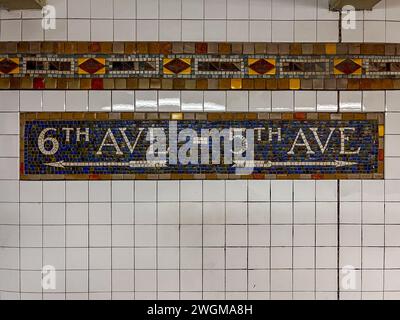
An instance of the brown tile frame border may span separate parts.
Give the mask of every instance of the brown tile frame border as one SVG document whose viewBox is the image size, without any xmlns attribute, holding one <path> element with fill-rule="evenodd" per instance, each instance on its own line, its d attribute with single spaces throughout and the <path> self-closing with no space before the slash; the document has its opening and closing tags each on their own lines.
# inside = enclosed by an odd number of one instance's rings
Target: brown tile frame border
<svg viewBox="0 0 400 320">
<path fill-rule="evenodd" d="M 36 90 L 137 90 L 389 90 L 400 89 L 400 70 L 398 76 L 388 75 L 379 75 L 375 78 L 368 74 L 356 75 L 334 75 L 331 67 L 330 73 L 324 77 L 302 76 L 292 75 L 288 76 L 251 78 L 240 76 L 236 77 L 200 76 L 190 78 L 158 75 L 142 77 L 103 75 L 94 74 L 81 77 L 73 74 L 56 77 L 37 74 L 0 75 L 0 90 Z M 76 59 L 77 55 L 92 57 L 107 58 L 113 55 L 158 55 L 162 56 L 187 54 L 220 56 L 229 55 L 270 55 L 278 57 L 288 55 L 298 57 L 307 56 L 326 57 L 330 59 L 334 57 L 343 58 L 394 57 L 400 56 L 400 44 L 352 43 L 246 43 L 164 42 L 0 42 L 0 57 L 20 57 L 36 55 L 68 55 Z"/>
<path fill-rule="evenodd" d="M 339 180 L 362 179 L 373 179 L 380 180 L 384 179 L 384 135 L 385 117 L 384 113 L 306 113 L 302 112 L 292 113 L 181 113 L 119 113 L 97 112 L 22 112 L 20 115 L 20 180 L 258 180 L 262 179 L 273 180 Z M 282 174 L 278 175 L 262 174 L 254 174 L 246 176 L 240 176 L 232 174 L 132 174 L 113 175 L 111 174 L 96 175 L 25 175 L 23 171 L 24 163 L 24 130 L 26 121 L 33 120 L 89 120 L 93 121 L 112 120 L 146 120 L 206 120 L 210 121 L 233 120 L 336 120 L 377 120 L 379 127 L 379 142 L 378 173 L 372 174 L 304 174 L 292 175 Z"/>
</svg>

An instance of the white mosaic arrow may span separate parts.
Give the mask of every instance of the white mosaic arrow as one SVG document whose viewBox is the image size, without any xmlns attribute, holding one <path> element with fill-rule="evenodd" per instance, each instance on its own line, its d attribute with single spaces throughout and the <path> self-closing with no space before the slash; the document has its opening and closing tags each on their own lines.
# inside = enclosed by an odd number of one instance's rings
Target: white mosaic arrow
<svg viewBox="0 0 400 320">
<path fill-rule="evenodd" d="M 341 167 L 357 165 L 359 163 L 355 162 L 343 161 L 338 160 L 326 162 L 300 162 L 290 161 L 286 162 L 258 161 L 248 161 L 245 160 L 241 161 L 235 161 L 234 167 L 251 167 L 255 168 L 262 167 L 266 168 L 277 167 L 304 166 L 302 167 L 309 166 L 326 166 Z"/>
<path fill-rule="evenodd" d="M 157 167 L 166 167 L 166 161 L 141 161 L 119 162 L 69 162 L 60 161 L 56 162 L 48 163 L 43 164 L 50 167 L 62 168 L 71 167 L 128 167 L 134 168 Z"/>
</svg>

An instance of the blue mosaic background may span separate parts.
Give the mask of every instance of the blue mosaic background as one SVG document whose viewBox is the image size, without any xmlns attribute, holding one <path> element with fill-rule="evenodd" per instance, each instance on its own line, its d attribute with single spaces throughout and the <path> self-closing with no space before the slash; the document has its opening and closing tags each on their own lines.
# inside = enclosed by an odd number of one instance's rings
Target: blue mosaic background
<svg viewBox="0 0 400 320">
<path fill-rule="evenodd" d="M 135 151 L 131 155 L 117 128 L 128 128 L 125 132 L 132 144 L 135 139 L 139 128 L 160 127 L 164 128 L 168 138 L 169 120 L 135 120 L 73 121 L 69 120 L 59 121 L 36 120 L 26 122 L 24 138 L 24 174 L 133 174 L 202 174 L 206 173 L 229 174 L 235 174 L 235 168 L 231 165 L 169 165 L 164 168 L 99 167 L 72 167 L 60 168 L 45 166 L 46 163 L 62 161 L 69 162 L 124 162 L 146 160 L 146 152 L 150 143 L 145 140 L 147 134 L 142 134 Z M 195 129 L 200 137 L 201 129 L 248 128 L 254 128 L 265 127 L 262 141 L 257 141 L 257 132 L 255 132 L 255 155 L 254 160 L 275 161 L 281 162 L 285 161 L 324 162 L 339 160 L 357 162 L 357 165 L 341 167 L 329 166 L 310 166 L 255 168 L 253 173 L 274 174 L 314 174 L 363 173 L 367 174 L 376 173 L 378 169 L 378 124 L 376 120 L 354 120 L 348 121 L 336 120 L 258 120 L 236 121 L 215 121 L 181 120 L 178 123 L 178 131 L 187 128 Z M 309 129 L 316 126 L 323 146 L 328 136 L 330 127 L 356 127 L 356 132 L 348 132 L 351 141 L 346 144 L 346 150 L 353 150 L 361 146 L 361 152 L 356 155 L 340 155 L 340 133 L 337 129 L 332 137 L 327 150 L 322 154 L 312 133 Z M 58 152 L 52 156 L 43 155 L 38 149 L 38 137 L 44 128 L 56 128 L 58 133 L 48 133 L 45 137 L 56 137 L 60 144 Z M 115 137 L 125 156 L 116 156 L 114 147 L 104 147 L 102 156 L 96 155 L 108 128 L 112 128 Z M 71 132 L 71 144 L 64 143 L 66 135 L 61 129 L 66 127 L 75 128 L 90 128 L 90 142 L 83 141 L 75 143 L 75 134 Z M 315 154 L 307 156 L 305 147 L 295 147 L 295 155 L 287 155 L 300 128 L 302 128 Z M 268 142 L 268 127 L 275 131 L 278 127 L 282 127 L 282 142 L 278 143 L 274 135 L 272 144 Z M 51 144 L 45 144 L 47 150 L 51 149 Z M 221 144 L 221 156 L 223 153 L 223 144 Z"/>
</svg>

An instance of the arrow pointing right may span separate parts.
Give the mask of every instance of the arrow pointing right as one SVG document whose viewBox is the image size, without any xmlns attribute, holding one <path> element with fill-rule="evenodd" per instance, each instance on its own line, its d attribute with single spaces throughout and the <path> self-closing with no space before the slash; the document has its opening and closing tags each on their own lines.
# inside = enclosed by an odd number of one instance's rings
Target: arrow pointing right
<svg viewBox="0 0 400 320">
<path fill-rule="evenodd" d="M 239 161 L 235 161 L 234 167 L 250 167 L 254 168 L 259 167 L 269 168 L 274 167 L 307 166 L 328 166 L 341 167 L 357 165 L 357 163 L 355 162 L 344 161 L 338 160 L 326 162 L 305 162 L 291 161 L 283 162 L 261 161 L 254 161 L 243 160 Z"/>
</svg>

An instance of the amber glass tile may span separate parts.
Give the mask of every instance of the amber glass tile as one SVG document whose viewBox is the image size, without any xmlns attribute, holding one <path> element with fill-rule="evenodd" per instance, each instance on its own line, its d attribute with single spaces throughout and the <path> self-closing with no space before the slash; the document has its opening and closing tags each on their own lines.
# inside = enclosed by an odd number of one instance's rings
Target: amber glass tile
<svg viewBox="0 0 400 320">
<path fill-rule="evenodd" d="M 208 85 L 208 89 L 211 90 L 213 90 L 218 89 L 219 83 L 220 82 L 216 79 L 208 79 L 207 81 Z"/>
<path fill-rule="evenodd" d="M 116 54 L 124 54 L 125 50 L 125 47 L 124 42 L 114 42 L 113 45 L 113 53 Z"/>
<path fill-rule="evenodd" d="M 171 79 L 162 79 L 162 81 L 161 85 L 163 89 L 172 90 L 173 88 L 173 80 Z"/>
<path fill-rule="evenodd" d="M 254 54 L 255 50 L 255 48 L 254 43 L 243 43 L 243 54 Z"/>
<path fill-rule="evenodd" d="M 274 90 L 278 89 L 278 81 L 275 79 L 267 79 L 266 82 L 266 89 L 269 90 Z"/>
<path fill-rule="evenodd" d="M 243 52 L 243 44 L 241 43 L 234 43 L 230 46 L 232 46 L 231 51 L 232 49 L 232 54 L 242 54 Z"/>
<path fill-rule="evenodd" d="M 136 43 L 134 43 L 128 42 L 130 43 L 125 43 L 125 49 L 124 53 L 127 54 L 135 54 L 137 51 L 136 47 Z"/>
<path fill-rule="evenodd" d="M 294 43 L 296 44 L 291 44 L 290 47 L 290 54 L 293 55 L 301 55 L 302 53 L 302 45 L 299 43 Z"/>
<path fill-rule="evenodd" d="M 160 52 L 160 43 L 154 42 L 150 42 L 148 45 L 148 53 L 151 54 L 159 54 Z"/>
<path fill-rule="evenodd" d="M 288 79 L 278 79 L 278 89 L 285 90 L 289 89 L 290 87 L 290 83 L 289 85 L 290 80 Z"/>
<path fill-rule="evenodd" d="M 223 54 L 226 55 L 231 54 L 231 44 L 227 43 L 220 43 L 218 48 L 219 54 Z"/>
<path fill-rule="evenodd" d="M 258 90 L 262 90 L 266 89 L 266 79 L 254 79 L 254 89 Z"/>
<path fill-rule="evenodd" d="M 254 88 L 254 79 L 243 79 L 242 82 L 242 89 L 247 90 L 253 90 Z"/>
<path fill-rule="evenodd" d="M 219 89 L 223 90 L 227 90 L 231 88 L 231 80 L 229 79 L 219 79 Z"/>
<path fill-rule="evenodd" d="M 64 78 L 61 78 L 57 79 L 57 89 L 61 90 L 65 90 L 68 89 L 68 80 Z"/>
<path fill-rule="evenodd" d="M 196 54 L 206 54 L 208 51 L 208 47 L 207 43 L 196 43 L 195 46 L 195 50 Z"/>
<path fill-rule="evenodd" d="M 161 79 L 152 78 L 150 81 L 150 89 L 161 89 Z"/>
<path fill-rule="evenodd" d="M 278 44 L 270 43 L 268 44 L 267 45 L 267 54 L 277 54 L 279 53 L 279 49 Z"/>
<path fill-rule="evenodd" d="M 150 87 L 150 80 L 148 79 L 139 79 L 138 82 L 138 89 L 149 89 Z"/>
<path fill-rule="evenodd" d="M 138 43 L 137 44 L 137 52 L 140 54 L 148 54 L 148 43 L 144 42 L 140 42 Z"/>
<path fill-rule="evenodd" d="M 189 42 L 188 43 L 184 43 L 183 46 L 183 53 L 186 54 L 194 54 L 195 52 L 195 43 Z"/>
<path fill-rule="evenodd" d="M 0 78 L 0 89 L 10 89 L 10 79 L 6 78 Z"/>
<path fill-rule="evenodd" d="M 208 83 L 207 79 L 200 79 L 196 80 L 196 88 L 200 90 L 207 90 L 208 88 Z"/>
</svg>

